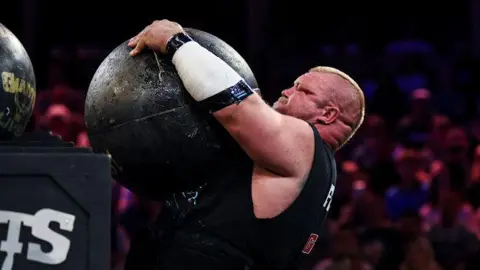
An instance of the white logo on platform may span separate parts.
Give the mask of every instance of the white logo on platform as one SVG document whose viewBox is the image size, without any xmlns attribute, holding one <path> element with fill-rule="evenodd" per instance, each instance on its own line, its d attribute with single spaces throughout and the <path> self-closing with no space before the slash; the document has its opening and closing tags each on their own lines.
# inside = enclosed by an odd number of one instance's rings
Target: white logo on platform
<svg viewBox="0 0 480 270">
<path fill-rule="evenodd" d="M 20 234 L 22 226 L 30 227 L 33 236 L 41 240 L 48 242 L 52 247 L 50 251 L 46 252 L 42 251 L 41 246 L 36 243 L 28 243 L 27 248 L 27 253 L 26 257 L 28 260 L 50 265 L 56 265 L 65 261 L 69 252 L 71 241 L 62 235 L 57 233 L 49 228 L 51 223 L 57 223 L 60 229 L 69 232 L 73 231 L 75 219 L 73 215 L 61 212 L 51 209 L 41 209 L 33 215 L 11 211 L 4 211 L 0 210 L 0 224 L 8 224 L 7 234 L 5 240 L 0 241 L 0 252 L 5 252 L 7 255 L 0 269 L 5 270 L 11 270 L 13 267 L 15 254 L 21 254 L 23 249 L 23 244 L 19 242 Z"/>
</svg>

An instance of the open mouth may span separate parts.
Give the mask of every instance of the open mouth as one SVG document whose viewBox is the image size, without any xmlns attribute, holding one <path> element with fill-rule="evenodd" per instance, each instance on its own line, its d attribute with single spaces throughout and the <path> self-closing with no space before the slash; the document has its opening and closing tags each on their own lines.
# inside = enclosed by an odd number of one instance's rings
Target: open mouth
<svg viewBox="0 0 480 270">
<path fill-rule="evenodd" d="M 287 97 L 283 95 L 278 99 L 279 102 L 283 104 L 287 104 L 288 102 L 288 97 Z"/>
</svg>

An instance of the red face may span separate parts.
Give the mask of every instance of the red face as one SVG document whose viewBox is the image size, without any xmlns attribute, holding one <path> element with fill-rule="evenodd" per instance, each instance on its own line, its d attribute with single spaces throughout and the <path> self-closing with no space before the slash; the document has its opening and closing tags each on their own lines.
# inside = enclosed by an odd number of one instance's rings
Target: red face
<svg viewBox="0 0 480 270">
<path fill-rule="evenodd" d="M 283 114 L 288 115 L 311 122 L 314 122 L 319 110 L 319 104 L 321 104 L 320 89 L 320 80 L 321 73 L 315 72 L 309 72 L 299 77 L 295 82 L 293 86 L 283 91 L 281 96 L 273 105 L 274 109 Z"/>
</svg>

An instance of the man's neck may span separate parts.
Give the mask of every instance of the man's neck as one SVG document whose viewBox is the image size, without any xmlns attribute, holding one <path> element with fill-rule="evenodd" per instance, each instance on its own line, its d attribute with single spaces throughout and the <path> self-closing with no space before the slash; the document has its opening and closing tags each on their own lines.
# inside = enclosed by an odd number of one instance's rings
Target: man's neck
<svg viewBox="0 0 480 270">
<path fill-rule="evenodd" d="M 345 137 L 345 135 L 341 131 L 337 129 L 332 126 L 327 126 L 318 124 L 314 124 L 323 140 L 329 147 L 333 152 L 337 151 L 341 145 L 343 140 L 341 139 Z"/>
</svg>

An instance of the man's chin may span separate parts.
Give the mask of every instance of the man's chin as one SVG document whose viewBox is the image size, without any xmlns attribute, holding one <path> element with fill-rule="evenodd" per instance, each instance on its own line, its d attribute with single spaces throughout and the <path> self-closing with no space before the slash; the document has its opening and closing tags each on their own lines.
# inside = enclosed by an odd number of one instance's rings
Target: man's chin
<svg viewBox="0 0 480 270">
<path fill-rule="evenodd" d="M 272 108 L 277 111 L 281 111 L 282 107 L 283 107 L 281 103 L 277 101 L 274 103 L 273 102 Z"/>
<path fill-rule="evenodd" d="M 281 105 L 283 104 L 279 104 L 275 105 L 275 103 L 272 108 L 279 113 L 280 113 L 285 115 L 287 111 L 285 108 L 286 107 Z"/>
</svg>

